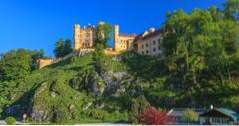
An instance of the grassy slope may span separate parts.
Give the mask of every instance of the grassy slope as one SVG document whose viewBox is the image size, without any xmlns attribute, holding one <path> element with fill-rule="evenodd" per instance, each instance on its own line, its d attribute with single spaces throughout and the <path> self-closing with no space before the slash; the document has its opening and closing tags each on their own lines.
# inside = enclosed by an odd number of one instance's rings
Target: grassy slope
<svg viewBox="0 0 239 126">
<path fill-rule="evenodd" d="M 89 103 L 94 102 L 96 98 L 90 94 L 73 89 L 69 84 L 71 79 L 75 77 L 80 72 L 87 68 L 94 69 L 92 55 L 81 57 L 76 57 L 67 60 L 33 72 L 32 74 L 28 76 L 26 80 L 21 82 L 16 92 L 16 96 L 13 104 L 21 104 L 25 107 L 24 110 L 25 111 L 32 106 L 38 110 L 45 110 L 53 115 L 52 112 L 56 111 L 59 113 L 57 122 L 71 123 L 113 122 L 121 120 L 127 120 L 128 114 L 126 107 L 128 106 L 128 102 L 135 96 L 129 95 L 122 95 L 118 97 L 103 98 L 106 107 L 101 109 L 96 109 L 93 107 L 83 111 L 83 107 Z M 157 60 L 151 57 L 147 57 L 136 55 L 132 56 L 132 53 L 125 53 L 124 56 L 123 61 L 117 61 L 116 59 L 109 56 L 104 57 L 103 63 L 101 64 L 105 70 L 112 72 L 117 72 L 126 71 L 141 81 L 128 87 L 132 89 L 137 89 L 137 86 L 144 88 L 144 92 L 147 99 L 151 104 L 157 107 L 174 107 L 177 105 L 174 101 L 181 103 L 184 95 L 180 94 L 185 92 L 169 90 L 166 84 L 165 71 L 165 66 Z M 234 102 L 226 101 L 222 106 L 229 105 L 229 107 L 234 105 L 239 96 L 232 96 L 223 99 L 235 98 Z M 68 109 L 73 105 L 73 111 Z M 215 96 L 215 92 L 210 96 Z M 205 101 L 209 104 L 209 102 Z"/>
<path fill-rule="evenodd" d="M 96 123 L 104 121 L 113 122 L 118 120 L 127 119 L 127 115 L 123 116 L 119 113 L 111 113 L 104 110 L 95 110 L 83 111 L 82 108 L 87 104 L 93 101 L 95 99 L 90 95 L 86 95 L 86 93 L 78 91 L 74 89 L 69 85 L 70 79 L 74 78 L 77 74 L 79 72 L 83 69 L 89 68 L 93 68 L 93 64 L 92 55 L 88 55 L 83 57 L 75 57 L 59 63 L 47 67 L 40 70 L 35 71 L 30 75 L 27 78 L 18 89 L 21 92 L 17 92 L 16 97 L 15 96 L 16 102 L 12 104 L 20 104 L 24 107 L 24 111 L 28 111 L 28 108 L 34 107 L 34 109 L 39 110 L 43 110 L 47 112 L 52 116 L 54 111 L 60 112 L 62 114 L 57 115 L 59 119 L 55 120 L 59 123 L 61 122 L 68 123 L 72 123 L 76 122 L 79 123 L 83 123 L 96 122 Z M 111 57 L 104 57 L 107 59 L 105 63 L 108 70 L 117 71 L 123 68 L 122 64 L 116 61 Z M 92 118 L 88 116 L 93 113 L 99 113 L 100 118 Z M 74 106 L 72 110 L 68 110 L 70 106 Z M 104 115 L 103 120 L 101 115 Z M 114 67 L 117 65 L 118 67 Z"/>
</svg>

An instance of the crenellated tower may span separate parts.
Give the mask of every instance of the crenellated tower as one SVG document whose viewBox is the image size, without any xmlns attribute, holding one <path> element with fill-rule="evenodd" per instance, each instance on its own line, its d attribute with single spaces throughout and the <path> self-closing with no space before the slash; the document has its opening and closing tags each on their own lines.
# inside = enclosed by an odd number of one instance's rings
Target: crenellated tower
<svg viewBox="0 0 239 126">
<path fill-rule="evenodd" d="M 114 49 L 115 51 L 119 50 L 120 45 L 119 42 L 119 25 L 114 25 Z"/>
<path fill-rule="evenodd" d="M 77 50 L 81 49 L 82 47 L 81 40 L 80 36 L 81 37 L 80 35 L 81 31 L 80 25 L 79 24 L 75 24 L 74 27 L 74 49 Z"/>
<path fill-rule="evenodd" d="M 119 25 L 115 25 L 114 28 L 114 50 L 118 52 L 129 50 L 131 50 L 133 46 L 133 42 L 136 36 L 135 34 L 120 34 L 120 30 Z"/>
</svg>

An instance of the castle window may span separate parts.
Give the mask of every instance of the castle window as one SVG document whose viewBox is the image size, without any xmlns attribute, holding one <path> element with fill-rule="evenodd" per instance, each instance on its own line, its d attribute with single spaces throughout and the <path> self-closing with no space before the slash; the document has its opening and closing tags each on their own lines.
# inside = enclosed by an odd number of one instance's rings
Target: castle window
<svg viewBox="0 0 239 126">
<path fill-rule="evenodd" d="M 153 48 L 153 52 L 156 52 L 156 48 Z"/>
<path fill-rule="evenodd" d="M 147 54 L 150 52 L 147 50 L 146 53 Z"/>
<path fill-rule="evenodd" d="M 161 49 L 159 45 L 158 48 L 159 51 Z"/>
<path fill-rule="evenodd" d="M 153 41 L 153 45 L 157 44 L 156 43 L 156 41 Z"/>
<path fill-rule="evenodd" d="M 146 43 L 146 47 L 148 47 L 148 43 Z"/>
<path fill-rule="evenodd" d="M 142 49 L 144 49 L 144 45 L 142 45 Z"/>
</svg>

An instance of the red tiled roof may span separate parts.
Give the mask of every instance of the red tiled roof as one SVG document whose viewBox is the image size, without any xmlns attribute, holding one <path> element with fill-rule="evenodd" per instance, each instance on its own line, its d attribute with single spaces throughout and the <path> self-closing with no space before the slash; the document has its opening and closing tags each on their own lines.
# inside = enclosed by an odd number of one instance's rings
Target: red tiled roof
<svg viewBox="0 0 239 126">
<path fill-rule="evenodd" d="M 163 33 L 163 29 L 158 29 L 160 30 L 157 30 L 151 33 L 146 34 L 148 35 L 143 36 L 144 33 L 139 34 L 141 35 L 136 36 L 135 41 L 140 40 L 140 39 L 143 40 L 156 36 Z"/>
<path fill-rule="evenodd" d="M 138 35 L 134 34 L 130 34 L 124 33 L 120 33 L 119 36 L 132 37 L 136 37 Z"/>
</svg>

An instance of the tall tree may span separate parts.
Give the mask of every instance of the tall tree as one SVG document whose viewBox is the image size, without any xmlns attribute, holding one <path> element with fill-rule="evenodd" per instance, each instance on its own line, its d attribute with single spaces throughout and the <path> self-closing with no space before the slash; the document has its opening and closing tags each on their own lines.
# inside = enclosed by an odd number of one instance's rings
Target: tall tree
<svg viewBox="0 0 239 126">
<path fill-rule="evenodd" d="M 38 50 L 40 51 L 37 50 L 31 51 L 32 59 L 32 64 L 31 69 L 34 70 L 38 68 L 38 66 L 37 59 L 46 57 L 44 55 L 44 50 L 42 49 Z"/>
<path fill-rule="evenodd" d="M 55 57 L 59 58 L 62 57 L 63 57 L 72 52 L 73 48 L 72 50 L 71 40 L 67 39 L 66 40 L 62 39 L 60 39 L 56 42 L 54 52 L 55 53 Z"/>
<path fill-rule="evenodd" d="M 227 0 L 225 4 L 225 10 L 224 8 L 225 15 L 229 18 L 234 19 L 239 21 L 239 0 Z"/>
<path fill-rule="evenodd" d="M 180 10 L 170 14 L 167 14 L 167 19 L 163 28 L 165 32 L 164 31 L 163 46 L 163 51 L 165 55 L 165 63 L 168 66 L 169 74 L 167 82 L 172 85 L 173 89 L 187 90 L 187 92 L 183 94 L 185 98 L 191 101 L 195 101 L 193 95 L 195 92 L 195 90 L 200 90 L 207 89 L 208 83 L 204 85 L 205 80 L 210 81 L 213 85 L 209 88 L 216 89 L 219 85 L 223 85 L 228 83 L 232 83 L 232 68 L 236 58 L 234 57 L 238 57 L 239 31 L 237 22 L 229 17 L 224 17 L 221 11 L 215 7 L 212 7 L 208 10 L 204 10 L 196 9 L 189 13 L 185 13 L 184 11 Z"/>
<path fill-rule="evenodd" d="M 96 39 L 95 44 L 97 44 L 95 45 L 100 44 L 105 48 L 107 47 L 107 43 L 111 38 L 112 40 L 113 30 L 113 29 L 111 25 L 107 23 L 103 22 L 100 22 L 96 29 Z"/>
<path fill-rule="evenodd" d="M 65 41 L 64 50 L 64 55 L 66 55 L 72 52 L 73 51 L 72 47 L 72 43 L 70 39 L 66 39 Z"/>
<path fill-rule="evenodd" d="M 12 50 L 4 54 L 0 62 L 0 80 L 14 80 L 23 78 L 28 74 L 30 73 L 31 69 L 32 60 L 31 55 L 27 50 L 21 49 L 17 49 L 19 50 Z"/>
</svg>

